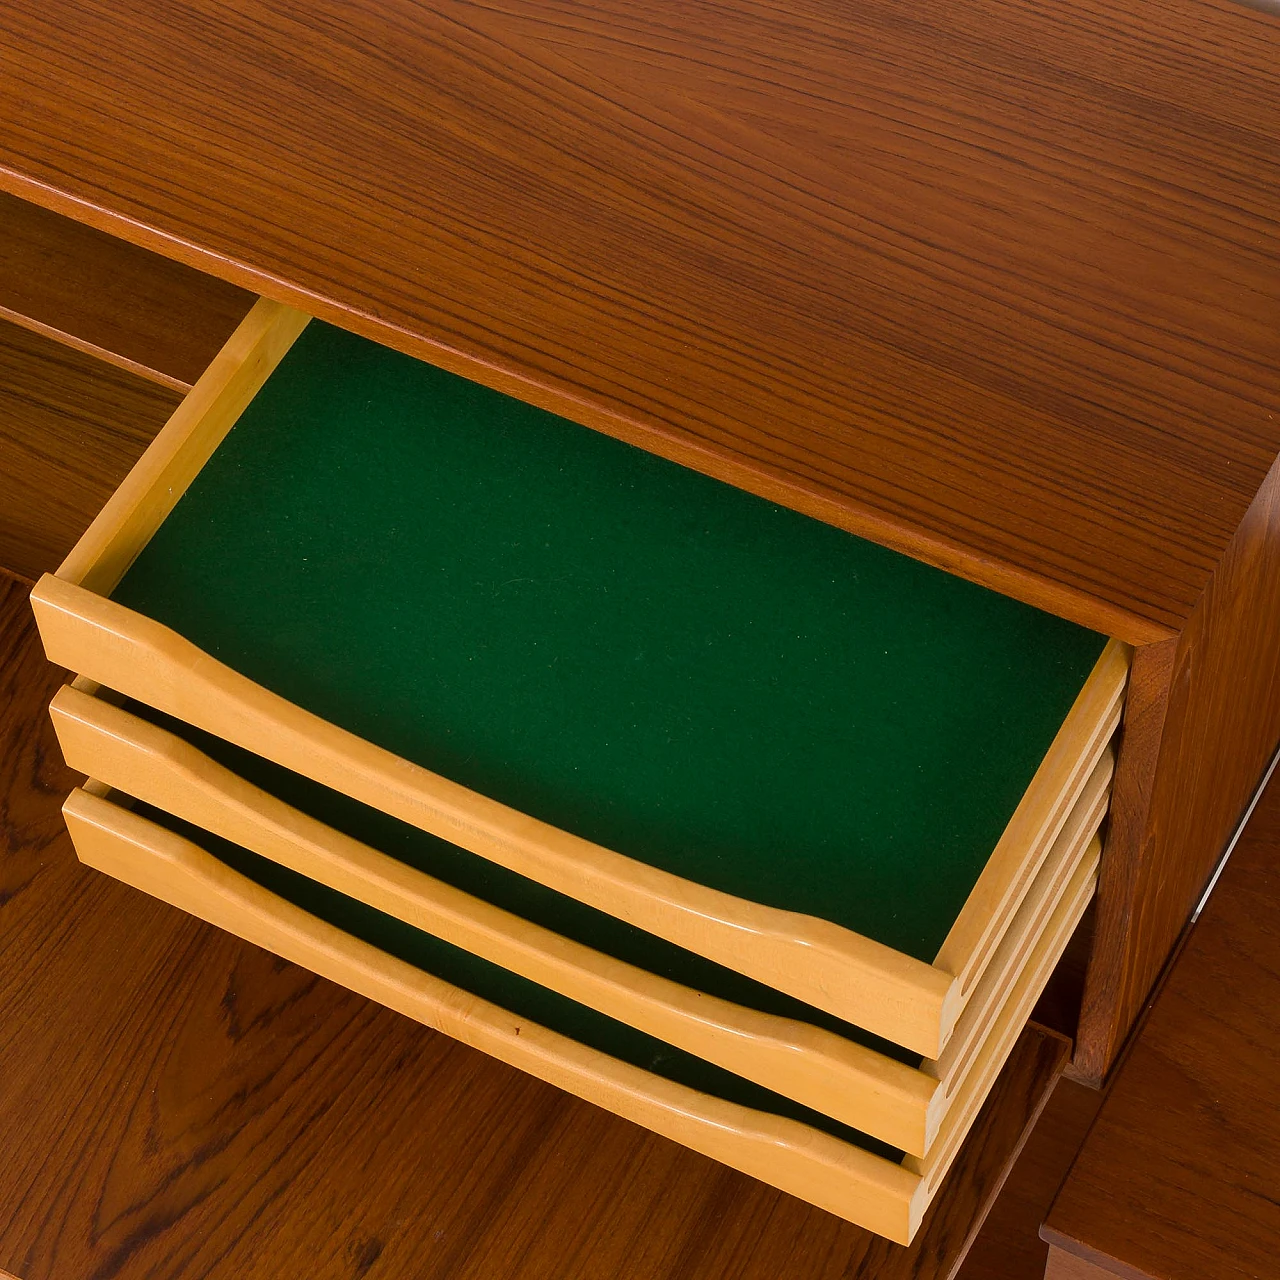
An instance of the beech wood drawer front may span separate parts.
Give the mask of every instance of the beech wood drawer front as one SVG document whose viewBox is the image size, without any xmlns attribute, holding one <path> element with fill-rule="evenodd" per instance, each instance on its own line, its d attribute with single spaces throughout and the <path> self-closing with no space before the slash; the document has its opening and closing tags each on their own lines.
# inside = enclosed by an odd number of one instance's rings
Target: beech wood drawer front
<svg viewBox="0 0 1280 1280">
<path fill-rule="evenodd" d="M 1127 647 L 362 340 L 260 301 L 59 571 L 44 578 L 31 597 L 50 660 L 621 920 L 938 1062 L 1103 756 L 1120 716 L 1129 657 Z"/>
<path fill-rule="evenodd" d="M 1018 983 L 1082 866 L 1096 864 L 1096 834 L 1105 810 L 1113 763 L 1108 750 L 1067 821 L 941 1060 L 928 1061 L 721 967 L 542 888 L 227 743 L 138 708 L 135 715 L 85 691 L 83 681 L 60 691 L 50 709 L 68 765 L 114 788 L 608 1016 L 722 1067 L 826 1116 L 922 1158 L 952 1134 L 951 1118 L 971 1079 L 1000 1067 L 1013 1044 L 1000 1031 L 1006 1008 L 1037 999 L 1044 980 L 1033 974 L 1024 988 Z M 1048 961 L 1059 958 L 1051 942 Z"/>
<path fill-rule="evenodd" d="M 136 813 L 114 802 L 111 790 L 93 781 L 70 796 L 63 810 L 80 858 L 88 864 L 608 1109 L 900 1243 L 909 1242 L 959 1149 L 964 1131 L 951 1125 L 944 1140 L 922 1161 L 823 1117 L 800 1109 L 688 1054 L 680 1054 L 533 983 L 520 981 L 444 943 L 230 844 L 145 807 Z M 1093 892 L 1097 860 L 1096 840 L 1089 860 L 1081 864 L 1023 978 L 1052 966 L 1049 953 L 1061 949 Z M 994 1069 L 965 1087 L 962 1103 L 971 1121 L 996 1076 Z M 999 1029 L 1012 1042 L 1025 1022 L 1029 1005 L 1004 1014 Z"/>
</svg>

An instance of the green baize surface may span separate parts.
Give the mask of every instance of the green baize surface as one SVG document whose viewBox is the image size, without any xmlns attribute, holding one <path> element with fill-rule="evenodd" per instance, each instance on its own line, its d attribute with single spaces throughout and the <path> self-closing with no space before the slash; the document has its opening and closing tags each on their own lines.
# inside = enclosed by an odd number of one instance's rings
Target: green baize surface
<svg viewBox="0 0 1280 1280">
<path fill-rule="evenodd" d="M 500 801 L 629 856 L 740 897 L 828 919 L 928 962 L 937 952 L 1105 642 L 1103 637 L 368 341 L 313 321 L 112 594 L 116 600 L 163 623 L 251 679 L 353 733 Z"/>
</svg>

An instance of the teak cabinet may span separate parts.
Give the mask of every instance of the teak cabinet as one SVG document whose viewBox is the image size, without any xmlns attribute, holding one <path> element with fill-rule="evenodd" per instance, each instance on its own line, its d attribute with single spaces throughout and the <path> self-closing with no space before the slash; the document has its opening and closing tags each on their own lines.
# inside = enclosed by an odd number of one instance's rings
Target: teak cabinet
<svg viewBox="0 0 1280 1280">
<path fill-rule="evenodd" d="M 255 25 L 210 3 L 168 18 L 125 4 L 10 6 L 0 47 L 0 187 L 309 315 L 848 532 L 1112 641 L 1128 667 L 1098 879 L 1097 925 L 1073 1067 L 1095 1081 L 1107 1072 L 1280 739 L 1276 369 L 1280 363 L 1280 251 L 1272 193 L 1280 183 L 1280 34 L 1269 15 L 1206 0 L 1132 6 L 991 4 L 903 17 L 892 3 L 797 14 L 762 3 L 636 16 L 624 6 L 384 6 L 329 24 L 281 0 Z M 868 965 L 882 989 L 860 1007 L 824 1000 L 826 973 L 777 960 L 756 975 L 940 1063 L 965 1014 L 930 959 Z M 208 455 L 184 446 L 122 506 L 137 524 L 83 554 L 69 585 L 115 580 L 163 518 L 165 485 L 186 488 Z M 285 322 L 216 386 L 200 383 L 178 412 L 220 430 L 239 415 L 292 338 Z M 1070 878 L 1043 887 L 1041 927 L 1054 893 L 1071 900 Z M 1107 763 L 1103 741 L 1072 796 Z M 965 954 L 990 961 L 997 927 Z M 71 616 L 51 583 L 41 607 Z M 1012 920 L 1012 897 L 983 918 Z M 740 958 L 728 942 L 704 959 Z"/>
<path fill-rule="evenodd" d="M 796 16 L 755 0 L 725 15 L 696 5 L 663 20 L 638 18 L 623 4 L 564 14 L 532 0 L 509 9 L 377 7 L 334 30 L 282 2 L 259 28 L 218 7 L 170 21 L 141 4 L 9 6 L 0 56 L 0 183 L 6 190 L 860 533 L 1137 646 L 1077 1069 L 1096 1079 L 1106 1071 L 1248 800 L 1280 729 L 1275 633 L 1276 343 L 1277 32 L 1270 15 L 1206 0 L 1046 9 L 1002 1 L 903 21 L 890 3 Z M 267 50 L 314 78 L 265 71 Z"/>
</svg>

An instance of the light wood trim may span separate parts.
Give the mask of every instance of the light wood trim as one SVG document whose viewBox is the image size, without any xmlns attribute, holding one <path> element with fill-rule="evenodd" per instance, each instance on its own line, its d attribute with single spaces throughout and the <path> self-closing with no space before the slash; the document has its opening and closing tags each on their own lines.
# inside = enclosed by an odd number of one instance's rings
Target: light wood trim
<svg viewBox="0 0 1280 1280">
<path fill-rule="evenodd" d="M 186 840 L 101 798 L 77 789 L 63 807 L 81 861 L 529 1073 L 898 1243 L 908 1244 L 923 1214 L 922 1179 L 912 1171 L 796 1122 L 713 1098 L 616 1060 L 457 989 L 350 936 L 262 889 Z"/>
<path fill-rule="evenodd" d="M 955 981 L 932 966 L 827 921 L 746 901 L 608 850 L 480 795 L 343 730 L 246 679 L 166 627 L 81 587 L 45 574 L 30 597 L 47 655 L 53 662 L 219 736 L 400 819 L 927 1056 L 938 1056 L 940 1027 L 952 1018 Z"/>
<path fill-rule="evenodd" d="M 934 961 L 934 967 L 959 979 L 963 1001 L 969 998 L 1091 773 L 1119 725 L 1132 650 L 1118 640 L 1110 640 L 1082 688 Z"/>
<path fill-rule="evenodd" d="M 104 595 L 113 589 L 308 323 L 308 315 L 261 298 L 246 316 L 58 569 L 58 577 Z"/>
<path fill-rule="evenodd" d="M 1009 1056 L 1096 889 L 1101 852 L 1101 840 L 1094 836 L 1049 924 L 998 1017 L 974 1067 L 970 1069 L 926 1158 L 906 1155 L 902 1166 L 922 1175 L 929 1200 L 936 1194 L 947 1172 L 956 1157 L 991 1088 Z"/>
<path fill-rule="evenodd" d="M 994 1020 L 1048 925 L 1059 902 L 1067 892 L 1072 877 L 1107 813 L 1115 764 L 1114 754 L 1109 747 L 1100 759 L 1057 838 L 1037 878 L 980 981 L 941 1057 L 923 1062 L 922 1069 L 944 1082 L 943 1098 L 935 1100 L 942 1110 L 958 1088 L 976 1053 L 987 1038 Z"/>
<path fill-rule="evenodd" d="M 582 945 L 454 888 L 325 825 L 237 776 L 179 737 L 73 687 L 62 688 L 49 707 L 66 762 L 72 768 L 551 989 L 627 1023 L 904 1150 L 924 1155 L 926 1118 L 939 1082 L 918 1070 L 813 1025 L 748 1009 L 687 987 Z"/>
</svg>

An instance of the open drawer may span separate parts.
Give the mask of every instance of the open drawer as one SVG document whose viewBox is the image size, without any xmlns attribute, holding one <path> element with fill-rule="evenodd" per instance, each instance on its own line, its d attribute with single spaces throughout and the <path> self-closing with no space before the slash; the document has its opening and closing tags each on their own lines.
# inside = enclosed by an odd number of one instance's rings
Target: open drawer
<svg viewBox="0 0 1280 1280">
<path fill-rule="evenodd" d="M 67 764 L 98 781 L 571 999 L 921 1158 L 949 1133 L 948 1120 L 970 1079 L 999 1068 L 1009 1047 L 997 1030 L 1007 1005 L 1034 1002 L 1047 975 L 1038 968 L 1019 984 L 1082 865 L 1097 866 L 1097 838 L 1111 777 L 1112 759 L 1107 751 L 1055 843 L 940 1060 L 926 1060 L 751 980 L 577 903 L 227 743 L 132 703 L 129 711 L 92 695 L 81 681 L 57 694 L 50 709 Z M 1059 956 L 1052 943 L 1044 958 L 1051 965 Z"/>
<path fill-rule="evenodd" d="M 1129 661 L 1125 646 L 363 340 L 260 301 L 57 573 L 43 578 L 31 598 L 50 660 L 929 1059 L 939 1059 L 1118 726 Z"/>
<path fill-rule="evenodd" d="M 63 812 L 83 862 L 612 1111 L 900 1243 L 909 1242 L 942 1181 L 997 1072 L 967 1084 L 943 1139 L 924 1160 L 916 1159 L 613 1021 L 254 855 L 148 807 L 124 808 L 109 789 L 94 781 L 70 795 Z M 1097 857 L 1079 867 L 1026 974 L 1045 969 L 1048 952 L 1064 943 L 1093 891 Z M 998 1032 L 1012 1045 L 1026 1019 L 1026 1007 L 1002 1014 Z"/>
</svg>

